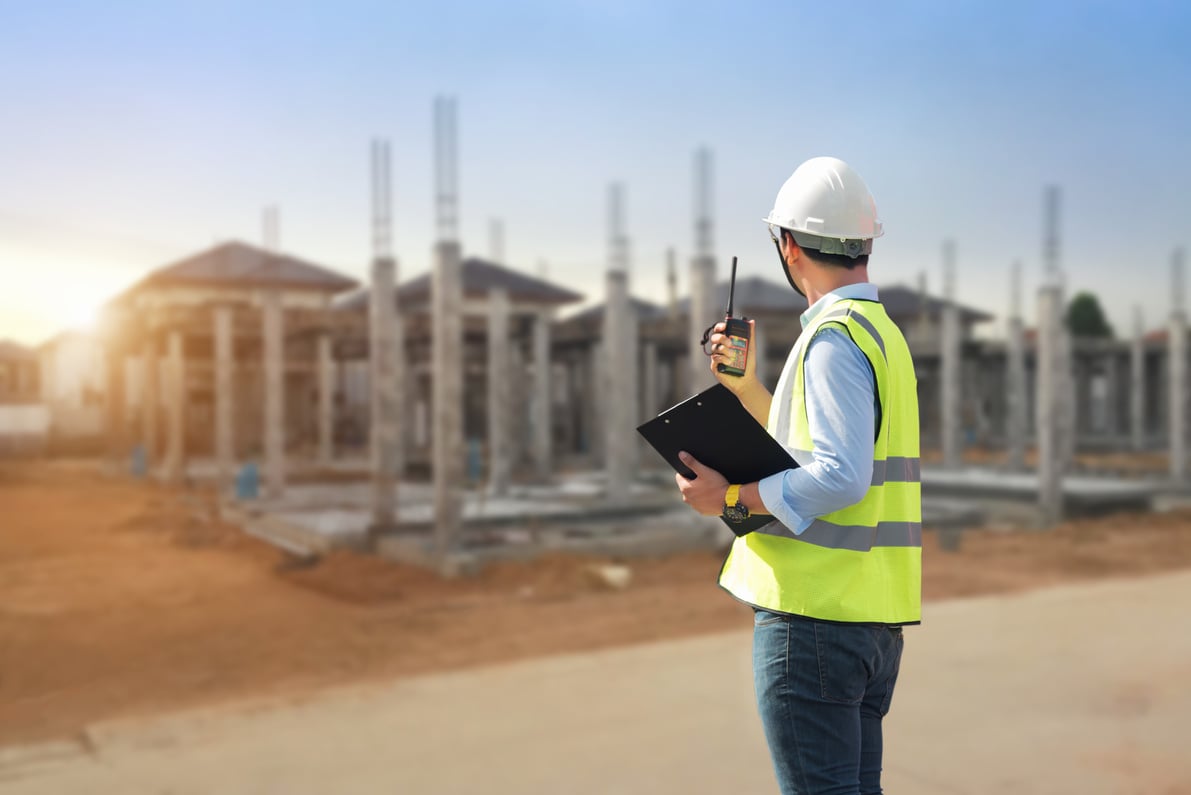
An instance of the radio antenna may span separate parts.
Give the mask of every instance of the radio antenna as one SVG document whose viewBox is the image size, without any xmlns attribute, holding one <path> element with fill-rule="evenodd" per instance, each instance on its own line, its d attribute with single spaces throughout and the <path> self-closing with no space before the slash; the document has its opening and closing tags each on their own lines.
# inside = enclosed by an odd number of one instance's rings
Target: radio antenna
<svg viewBox="0 0 1191 795">
<path fill-rule="evenodd" d="M 733 255 L 732 262 L 732 267 L 730 283 L 729 298 L 727 309 L 726 317 L 733 317 L 734 292 L 736 275 L 737 261 L 737 257 Z"/>
</svg>

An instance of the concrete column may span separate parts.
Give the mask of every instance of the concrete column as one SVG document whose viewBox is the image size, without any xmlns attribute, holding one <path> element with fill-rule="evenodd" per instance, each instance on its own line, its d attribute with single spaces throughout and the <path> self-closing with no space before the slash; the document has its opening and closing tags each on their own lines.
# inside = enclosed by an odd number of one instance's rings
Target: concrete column
<svg viewBox="0 0 1191 795">
<path fill-rule="evenodd" d="M 512 455 L 510 440 L 511 414 L 510 410 L 512 377 L 510 354 L 510 304 L 508 292 L 504 289 L 494 289 L 488 294 L 489 310 L 487 333 L 488 412 L 488 443 L 489 491 L 494 496 L 505 496 L 508 492 L 511 477 Z"/>
<path fill-rule="evenodd" d="M 652 341 L 642 341 L 641 346 L 641 405 L 638 413 L 641 422 L 656 415 L 660 411 L 659 398 L 659 367 L 657 349 L 657 344 Z"/>
<path fill-rule="evenodd" d="M 388 257 L 376 257 L 372 263 L 369 313 L 370 455 L 372 474 L 372 531 L 381 530 L 395 526 L 398 479 L 397 451 L 400 444 L 400 410 L 395 373 L 397 357 L 395 335 L 397 328 L 395 300 L 395 261 Z"/>
<path fill-rule="evenodd" d="M 716 384 L 716 379 L 710 368 L 710 364 L 699 343 L 705 329 L 710 325 L 723 319 L 723 306 L 719 306 L 715 294 L 715 276 L 716 264 L 713 256 L 697 255 L 691 260 L 690 275 L 689 339 L 690 349 L 690 393 L 694 394 Z M 723 303 L 726 307 L 726 295 Z"/>
<path fill-rule="evenodd" d="M 1170 477 L 1177 484 L 1185 483 L 1187 474 L 1186 417 L 1187 413 L 1187 322 L 1183 301 L 1182 261 L 1177 255 L 1172 263 L 1172 309 L 1169 327 L 1169 443 Z"/>
<path fill-rule="evenodd" d="M 1021 311 L 1021 262 L 1015 262 L 1012 271 L 1006 347 L 1006 378 L 1007 398 L 1006 431 L 1008 468 L 1013 471 L 1025 470 L 1025 454 L 1027 430 L 1027 391 L 1025 361 L 1024 328 Z"/>
<path fill-rule="evenodd" d="M 1058 285 L 1050 284 L 1040 289 L 1038 302 L 1036 432 L 1038 446 L 1039 506 L 1042 524 L 1048 527 L 1058 522 L 1062 516 L 1062 471 L 1057 422 L 1060 411 L 1059 339 L 1061 322 L 1061 293 Z"/>
<path fill-rule="evenodd" d="M 151 330 L 144 337 L 142 343 L 142 357 L 144 364 L 144 375 L 142 380 L 141 427 L 142 442 L 146 455 L 147 465 L 150 469 L 158 462 L 157 416 L 159 399 L 158 392 L 159 363 L 155 333 Z"/>
<path fill-rule="evenodd" d="M 454 547 L 462 516 L 464 468 L 463 415 L 463 349 L 461 253 L 459 243 L 452 241 L 437 243 L 431 289 L 433 411 L 432 428 L 435 531 L 436 552 L 442 560 Z"/>
<path fill-rule="evenodd" d="M 534 378 L 532 403 L 534 414 L 532 421 L 533 442 L 532 447 L 536 471 L 538 479 L 549 479 L 552 465 L 551 457 L 552 415 L 550 345 L 550 315 L 546 310 L 534 317 L 533 332 Z"/>
<path fill-rule="evenodd" d="M 233 483 L 235 463 L 235 443 L 234 408 L 236 391 L 234 385 L 234 318 L 232 306 L 220 305 L 213 308 L 215 365 L 214 380 L 215 413 L 214 446 L 217 471 L 217 481 L 220 491 L 227 491 Z"/>
<path fill-rule="evenodd" d="M 263 433 L 264 441 L 264 470 L 263 475 L 264 495 L 269 498 L 277 498 L 282 495 L 285 485 L 285 384 L 284 324 L 282 296 L 279 290 L 271 289 L 263 292 L 261 305 L 262 317 L 264 393 Z"/>
<path fill-rule="evenodd" d="M 943 465 L 949 469 L 956 469 L 962 466 L 961 439 L 961 338 L 959 310 L 955 300 L 955 249 L 953 240 L 944 243 L 944 290 L 945 304 L 942 314 L 941 380 L 942 438 Z"/>
<path fill-rule="evenodd" d="M 629 302 L 627 276 L 623 271 L 609 271 L 607 275 L 607 298 L 605 306 L 603 337 L 605 349 L 605 388 L 602 392 L 605 424 L 606 468 L 608 479 L 608 496 L 609 502 L 623 504 L 628 502 L 628 490 L 636 475 L 635 411 L 638 405 L 636 383 L 637 343 L 636 320 Z"/>
<path fill-rule="evenodd" d="M 334 442 L 333 438 L 334 420 L 334 394 L 336 378 L 336 366 L 333 354 L 332 340 L 329 332 L 324 332 L 318 336 L 317 345 L 318 412 L 317 420 L 318 436 L 318 459 L 321 464 L 326 465 L 332 463 L 334 456 Z"/>
<path fill-rule="evenodd" d="M 1137 305 L 1134 310 L 1134 333 L 1130 353 L 1130 423 L 1132 447 L 1136 452 L 1145 449 L 1145 374 L 1144 323 L 1141 307 Z"/>
<path fill-rule="evenodd" d="M 168 378 L 167 391 L 168 435 L 165 476 L 168 482 L 176 484 L 183 482 L 185 474 L 185 411 L 186 407 L 185 368 L 182 333 L 178 330 L 170 330 L 168 337 Z"/>
</svg>

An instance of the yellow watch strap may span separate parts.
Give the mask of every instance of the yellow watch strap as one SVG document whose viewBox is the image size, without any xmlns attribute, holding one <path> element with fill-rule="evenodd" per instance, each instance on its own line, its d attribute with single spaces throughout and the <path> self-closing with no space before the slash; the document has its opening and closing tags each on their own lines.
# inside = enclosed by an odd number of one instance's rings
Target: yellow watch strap
<svg viewBox="0 0 1191 795">
<path fill-rule="evenodd" d="M 741 487 L 739 484 L 728 485 L 725 497 L 725 504 L 729 506 L 734 506 L 739 502 L 739 498 Z"/>
</svg>

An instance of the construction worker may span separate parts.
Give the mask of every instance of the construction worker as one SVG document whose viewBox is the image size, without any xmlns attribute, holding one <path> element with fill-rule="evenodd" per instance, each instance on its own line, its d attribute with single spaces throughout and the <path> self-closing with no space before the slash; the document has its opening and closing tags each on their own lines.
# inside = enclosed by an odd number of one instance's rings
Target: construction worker
<svg viewBox="0 0 1191 795">
<path fill-rule="evenodd" d="M 684 500 L 703 515 L 722 515 L 731 523 L 760 513 L 774 517 L 765 527 L 736 538 L 720 575 L 720 586 L 754 609 L 754 677 L 759 710 L 782 794 L 881 793 L 882 720 L 890 707 L 903 647 L 902 626 L 920 621 L 921 524 L 918 415 L 914 366 L 903 335 L 887 315 L 867 274 L 873 239 L 883 234 L 873 199 L 863 179 L 841 159 L 821 157 L 805 161 L 784 184 L 767 219 L 788 283 L 809 301 L 801 329 L 772 395 L 755 376 L 755 352 L 750 352 L 742 378 L 718 372 L 716 364 L 725 360 L 724 324 L 712 336 L 711 370 L 768 432 L 785 446 L 799 466 L 752 483 L 734 484 L 686 453 L 679 454 L 697 477 L 675 476 Z"/>
</svg>

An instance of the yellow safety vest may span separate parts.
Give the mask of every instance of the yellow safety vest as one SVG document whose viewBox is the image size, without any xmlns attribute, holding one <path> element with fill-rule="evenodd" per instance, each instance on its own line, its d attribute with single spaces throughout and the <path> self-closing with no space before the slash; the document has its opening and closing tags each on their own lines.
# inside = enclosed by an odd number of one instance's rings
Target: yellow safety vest
<svg viewBox="0 0 1191 795">
<path fill-rule="evenodd" d="M 790 439 L 781 441 L 798 450 L 814 452 L 805 405 L 804 362 L 810 339 L 825 326 L 842 327 L 867 358 L 873 369 L 881 415 L 874 451 L 874 465 L 870 488 L 859 502 L 815 519 L 800 536 L 777 521 L 735 540 L 720 575 L 720 585 L 743 602 L 776 612 L 832 621 L 907 624 L 921 621 L 921 502 L 917 386 L 913 363 L 905 339 L 879 302 L 844 298 L 827 307 L 803 332 L 807 341 L 796 357 L 790 408 Z M 776 395 L 767 428 L 774 435 L 781 396 Z"/>
</svg>

